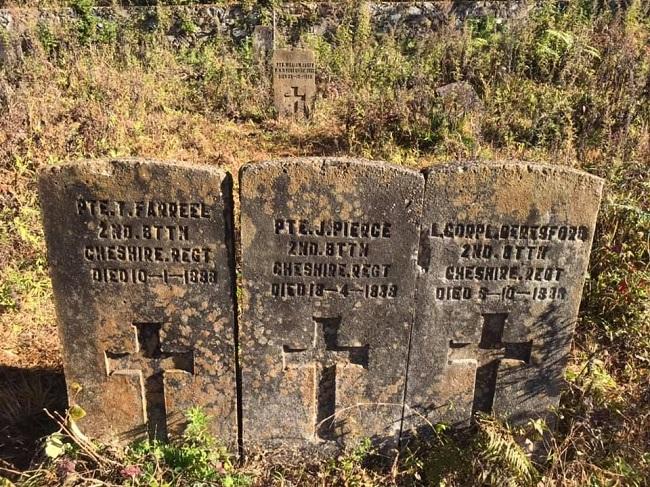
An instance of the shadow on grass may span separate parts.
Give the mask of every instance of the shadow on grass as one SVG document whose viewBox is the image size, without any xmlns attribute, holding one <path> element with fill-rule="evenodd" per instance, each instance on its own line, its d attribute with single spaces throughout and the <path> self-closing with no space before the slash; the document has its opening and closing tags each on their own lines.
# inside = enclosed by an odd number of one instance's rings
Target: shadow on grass
<svg viewBox="0 0 650 487">
<path fill-rule="evenodd" d="M 57 426 L 44 410 L 64 412 L 67 405 L 67 397 L 63 371 L 59 369 L 28 369 L 0 366 L 0 467 L 20 470 L 28 468 L 39 448 L 42 438 L 55 431 Z"/>
</svg>

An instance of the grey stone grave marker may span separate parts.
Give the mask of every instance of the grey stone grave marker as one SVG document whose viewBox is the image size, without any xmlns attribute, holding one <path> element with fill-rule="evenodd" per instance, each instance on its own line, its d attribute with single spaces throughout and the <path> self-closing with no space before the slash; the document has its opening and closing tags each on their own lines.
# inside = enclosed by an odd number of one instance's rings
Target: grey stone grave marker
<svg viewBox="0 0 650 487">
<path fill-rule="evenodd" d="M 315 60 L 313 51 L 302 49 L 280 49 L 274 51 L 272 60 L 273 76 L 274 102 L 279 118 L 306 118 L 311 116 L 315 97 Z"/>
<path fill-rule="evenodd" d="M 40 195 L 70 403 L 79 405 L 88 413 L 79 424 L 85 432 L 96 438 L 130 440 L 145 437 L 163 439 L 182 430 L 185 411 L 199 405 L 211 418 L 210 431 L 232 446 L 237 436 L 235 368 L 231 182 L 230 175 L 216 168 L 132 160 L 109 160 L 57 166 L 46 169 L 40 176 Z"/>
<path fill-rule="evenodd" d="M 419 256 L 421 272 L 418 285 L 416 320 L 413 333 L 406 402 L 406 429 L 427 431 L 429 423 L 467 424 L 474 412 L 494 413 L 516 424 L 537 417 L 550 419 L 549 410 L 557 405 L 582 291 L 603 183 L 599 178 L 569 168 L 522 163 L 485 163 L 434 167 L 427 171 Z"/>
<path fill-rule="evenodd" d="M 409 337 L 414 307 L 415 271 L 423 181 L 421 173 L 385 164 L 358 160 L 313 158 L 280 160 L 245 166 L 240 174 L 243 288 L 244 294 L 241 334 L 243 433 L 245 451 L 277 447 L 323 453 L 354 444 L 362 437 L 370 437 L 386 448 L 394 447 L 399 435 Z"/>
<path fill-rule="evenodd" d="M 254 28 L 252 39 L 252 43 L 253 55 L 256 62 L 260 64 L 267 64 L 273 48 L 273 27 L 259 25 Z"/>
</svg>

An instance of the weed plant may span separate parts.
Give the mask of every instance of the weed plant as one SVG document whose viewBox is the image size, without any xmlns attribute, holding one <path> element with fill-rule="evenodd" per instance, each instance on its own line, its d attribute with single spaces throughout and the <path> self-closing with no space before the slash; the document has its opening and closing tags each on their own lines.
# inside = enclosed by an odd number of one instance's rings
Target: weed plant
<svg viewBox="0 0 650 487">
<path fill-rule="evenodd" d="M 412 446 L 390 465 L 366 443 L 330 462 L 293 463 L 263 455 L 236 466 L 200 432 L 201 416 L 195 411 L 185 438 L 168 446 L 152 442 L 104 454 L 112 463 L 66 451 L 72 465 L 35 455 L 30 469 L 21 474 L 15 464 L 1 463 L 7 478 L 24 485 L 58 485 L 77 474 L 77 484 L 186 485 L 407 485 L 612 485 L 646 486 L 650 477 L 650 5 L 640 0 L 605 2 L 591 0 L 530 2 L 527 16 L 509 21 L 491 16 L 446 21 L 417 39 L 396 33 L 378 35 L 372 30 L 369 7 L 361 1 L 344 4 L 339 26 L 322 37 L 301 33 L 299 43 L 314 48 L 318 61 L 318 95 L 315 119 L 306 124 L 273 121 L 268 71 L 254 60 L 250 44 L 217 37 L 198 39 L 192 15 L 177 17 L 161 6 L 125 20 L 99 18 L 88 0 L 74 0 L 75 18 L 60 24 L 34 24 L 21 41 L 29 48 L 21 61 L 0 68 L 0 334 L 4 367 L 61 367 L 35 184 L 38 168 L 80 158 L 132 156 L 182 160 L 219 165 L 236 172 L 242 162 L 281 156 L 318 155 L 361 155 L 418 168 L 448 160 L 514 158 L 578 167 L 607 180 L 564 393 L 553 432 L 537 422 L 516 430 L 491 418 L 479 418 L 468 436 L 439 425 L 437 437 Z M 438 88 L 457 81 L 470 85 L 480 100 L 479 106 L 446 102 Z M 17 443 L 30 458 L 36 449 L 18 439 Z M 531 453 L 531 444 L 542 442 L 545 453 Z M 46 399 L 25 409 L 48 407 Z M 69 434 L 59 441 L 70 444 Z"/>
</svg>

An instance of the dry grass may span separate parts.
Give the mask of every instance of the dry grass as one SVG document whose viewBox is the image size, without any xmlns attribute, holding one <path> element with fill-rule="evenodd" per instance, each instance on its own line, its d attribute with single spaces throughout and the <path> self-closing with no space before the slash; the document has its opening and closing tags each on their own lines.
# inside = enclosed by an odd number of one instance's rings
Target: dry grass
<svg viewBox="0 0 650 487">
<path fill-rule="evenodd" d="M 44 407 L 61 411 L 60 358 L 34 178 L 41 166 L 80 158 L 132 156 L 215 164 L 236 173 L 242 163 L 282 156 L 317 155 L 362 155 L 419 168 L 444 160 L 474 156 L 520 158 L 578 166 L 608 179 L 593 254 L 557 433 L 544 435 L 550 454 L 537 459 L 533 473 L 525 474 L 517 448 L 538 434 L 534 430 L 512 431 L 490 421 L 478 423 L 475 435 L 461 436 L 443 430 L 437 438 L 403 453 L 396 463 L 385 464 L 366 446 L 327 462 L 293 463 L 268 456 L 250 459 L 226 472 L 236 480 L 257 485 L 432 485 L 502 485 L 647 485 L 650 474 L 650 167 L 650 14 L 633 3 L 627 11 L 584 14 L 569 9 L 559 14 L 546 5 L 509 35 L 490 25 L 451 26 L 416 45 L 403 45 L 391 38 L 376 42 L 367 31 L 358 10 L 350 9 L 349 24 L 326 43 L 305 37 L 318 51 L 324 80 L 315 120 L 305 125 L 275 122 L 269 115 L 268 83 L 251 63 L 248 48 L 220 42 L 175 50 L 158 34 L 142 34 L 126 28 L 112 41 L 95 33 L 84 39 L 76 27 L 63 25 L 46 31 L 33 26 L 33 52 L 10 69 L 0 67 L 0 373 L 0 434 L 1 468 L 26 468 L 31 460 L 40 470 L 21 476 L 24 485 L 60 485 L 70 465 L 44 459 L 37 438 L 58 427 L 39 412 Z M 73 454 L 78 483 L 128 481 L 119 471 L 127 462 L 126 452 L 102 451 L 106 465 L 80 451 Z M 470 80 L 484 102 L 484 111 L 465 114 L 441 105 L 433 88 L 458 79 Z M 164 463 L 156 473 L 159 480 L 170 474 Z M 150 452 L 137 459 L 147 466 Z M 585 48 L 597 49 L 597 59 Z"/>
</svg>

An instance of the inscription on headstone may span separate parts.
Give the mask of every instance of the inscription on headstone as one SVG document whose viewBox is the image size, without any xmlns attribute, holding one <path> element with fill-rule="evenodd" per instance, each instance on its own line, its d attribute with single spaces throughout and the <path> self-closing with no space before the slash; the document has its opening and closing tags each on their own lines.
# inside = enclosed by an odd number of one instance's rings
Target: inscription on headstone
<svg viewBox="0 0 650 487">
<path fill-rule="evenodd" d="M 141 437 L 163 439 L 182 430 L 185 410 L 198 405 L 211 417 L 211 432 L 232 445 L 237 440 L 235 375 L 231 176 L 217 169 L 146 161 L 121 161 L 101 161 L 50 167 L 40 176 L 40 194 L 70 402 L 81 406 L 87 413 L 80 426 L 93 437 L 131 440 Z"/>
<path fill-rule="evenodd" d="M 477 412 L 494 413 L 515 423 L 546 415 L 550 407 L 557 405 L 580 300 L 602 189 L 601 179 L 572 169 L 520 163 L 458 165 L 430 169 L 426 175 L 419 261 L 421 272 L 418 285 L 417 312 L 413 334 L 406 401 L 406 426 L 427 430 L 429 423 L 465 424 Z"/>
<path fill-rule="evenodd" d="M 273 70 L 274 104 L 280 118 L 303 118 L 310 117 L 312 113 L 316 90 L 315 83 L 315 65 L 314 54 L 311 50 L 297 49 L 282 49 L 274 51 L 272 60 Z"/>
<path fill-rule="evenodd" d="M 418 229 L 423 187 L 423 175 L 410 170 L 379 163 L 342 159 L 290 159 L 245 166 L 240 175 L 241 201 L 242 261 L 244 297 L 241 331 L 242 388 L 244 448 L 290 447 L 324 453 L 369 437 L 387 447 L 395 446 L 400 426 L 410 328 L 413 316 Z"/>
</svg>

